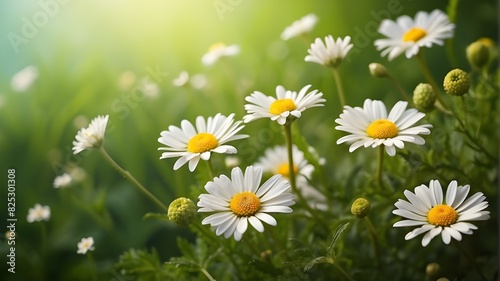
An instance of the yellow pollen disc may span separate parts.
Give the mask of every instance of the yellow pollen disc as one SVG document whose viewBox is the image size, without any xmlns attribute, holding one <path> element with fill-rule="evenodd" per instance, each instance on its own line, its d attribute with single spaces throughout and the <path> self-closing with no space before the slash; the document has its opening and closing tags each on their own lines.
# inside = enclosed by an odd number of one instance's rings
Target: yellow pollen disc
<svg viewBox="0 0 500 281">
<path fill-rule="evenodd" d="M 442 204 L 434 206 L 430 211 L 429 211 L 427 216 L 428 220 L 429 223 L 434 225 L 441 226 L 449 226 L 457 221 L 458 217 L 457 213 L 453 208 L 448 205 Z"/>
<path fill-rule="evenodd" d="M 398 134 L 398 129 L 396 125 L 391 121 L 386 119 L 380 119 L 374 121 L 370 124 L 366 130 L 367 135 L 372 138 L 379 139 L 383 139 L 396 137 Z"/>
<path fill-rule="evenodd" d="M 232 212 L 238 216 L 242 217 L 246 217 L 251 216 L 257 213 L 261 208 L 260 200 L 254 193 L 250 192 L 242 192 L 234 195 L 230 202 L 230 208 Z"/>
<path fill-rule="evenodd" d="M 291 99 L 281 99 L 274 101 L 271 105 L 269 111 L 273 114 L 278 115 L 282 113 L 287 111 L 291 111 L 296 109 L 296 106 L 293 100 Z"/>
<path fill-rule="evenodd" d="M 412 28 L 403 35 L 403 41 L 406 42 L 413 41 L 411 42 L 416 42 L 418 41 L 427 35 L 427 32 L 424 30 L 420 28 L 415 28 Z"/>
<path fill-rule="evenodd" d="M 221 49 L 225 47 L 227 45 L 223 44 L 225 43 L 220 42 L 216 43 L 210 46 L 208 51 L 211 52 L 213 52 L 215 50 Z"/>
<path fill-rule="evenodd" d="M 201 153 L 212 150 L 218 146 L 218 142 L 216 138 L 212 134 L 208 133 L 199 133 L 190 139 L 187 146 L 187 150 L 188 152 L 197 153 Z"/>
<path fill-rule="evenodd" d="M 289 164 L 287 163 L 282 163 L 278 168 L 277 173 L 283 175 L 284 177 L 288 177 L 290 176 L 289 169 Z M 296 175 L 298 172 L 298 168 L 295 164 L 293 167 L 293 169 Z"/>
</svg>

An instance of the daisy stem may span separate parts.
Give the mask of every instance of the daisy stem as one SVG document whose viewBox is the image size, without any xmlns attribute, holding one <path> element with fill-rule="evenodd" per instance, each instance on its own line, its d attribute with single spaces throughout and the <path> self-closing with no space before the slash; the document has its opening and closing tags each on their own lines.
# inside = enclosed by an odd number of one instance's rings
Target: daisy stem
<svg viewBox="0 0 500 281">
<path fill-rule="evenodd" d="M 216 279 L 214 279 L 206 269 L 202 267 L 200 267 L 200 271 L 208 278 L 208 280 L 212 281 L 216 281 Z"/>
<path fill-rule="evenodd" d="M 401 85 L 392 75 L 388 75 L 388 77 L 393 83 L 396 88 L 400 93 L 404 99 L 410 103 L 412 102 L 412 100 L 411 98 Z"/>
<path fill-rule="evenodd" d="M 481 277 L 482 280 L 486 281 L 488 280 L 484 275 L 480 269 L 474 258 L 460 243 L 460 242 L 453 240 L 453 242 L 458 249 L 466 258 L 473 266 L 474 268 Z"/>
<path fill-rule="evenodd" d="M 127 171 L 125 170 L 116 163 L 106 151 L 102 145 L 99 149 L 99 150 L 110 165 L 118 171 L 121 175 L 132 183 L 142 192 L 150 199 L 155 203 L 161 208 L 166 211 L 168 211 L 168 207 L 166 206 L 157 198 L 151 193 L 140 183 Z"/>
<path fill-rule="evenodd" d="M 303 206 L 314 218 L 318 219 L 320 223 L 324 226 L 326 230 L 329 230 L 328 224 L 323 221 L 321 216 L 313 209 L 309 205 L 306 200 L 303 196 L 301 192 L 297 189 L 296 182 L 295 168 L 293 158 L 293 147 L 291 127 L 291 123 L 286 122 L 284 126 L 285 136 L 287 145 L 287 149 L 289 164 L 289 174 L 290 184 L 293 192 L 298 198 L 301 202 Z"/>
<path fill-rule="evenodd" d="M 426 63 L 421 54 L 422 53 L 418 53 L 416 56 L 418 62 L 422 70 L 425 77 L 432 87 L 435 93 L 436 97 L 436 105 L 435 103 L 436 108 L 449 115 L 453 115 L 453 113 L 448 110 L 448 109 L 440 97 L 439 92 L 440 92 L 438 87 L 428 68 Z"/>
<path fill-rule="evenodd" d="M 345 278 L 350 281 L 354 281 L 341 266 L 336 263 L 338 262 L 332 262 L 334 263 L 331 263 Z"/>
<path fill-rule="evenodd" d="M 380 145 L 378 151 L 378 155 L 377 174 L 377 181 L 380 188 L 383 189 L 384 187 L 382 177 L 383 166 L 384 152 L 384 145 Z"/>
<path fill-rule="evenodd" d="M 90 271 L 92 276 L 92 280 L 95 281 L 99 280 L 97 278 L 95 267 L 95 264 L 93 256 L 91 252 L 89 251 L 88 250 L 87 255 L 89 263 Z"/>
<path fill-rule="evenodd" d="M 217 244 L 223 249 L 225 250 L 229 257 L 229 261 L 233 264 L 234 268 L 238 271 L 240 271 L 238 264 L 235 261 L 230 255 L 235 254 L 234 250 L 228 245 L 227 246 L 222 243 L 221 240 L 217 239 L 218 238 L 213 235 L 213 233 L 207 231 L 201 224 L 198 220 L 194 222 L 189 225 L 195 228 L 208 239 Z"/>
<path fill-rule="evenodd" d="M 364 219 L 366 225 L 370 234 L 373 244 L 374 251 L 376 263 L 378 268 L 381 269 L 382 269 L 382 265 L 380 259 L 380 250 L 379 242 L 378 240 L 376 231 L 371 221 L 367 215 Z"/>
<path fill-rule="evenodd" d="M 338 93 L 341 106 L 342 109 L 346 104 L 345 98 L 342 85 L 340 76 L 337 68 L 335 66 L 333 69 L 333 75 L 336 83 L 337 91 Z"/>
<path fill-rule="evenodd" d="M 213 180 L 215 176 L 215 174 L 214 169 L 212 164 L 211 159 L 209 159 L 206 161 L 209 169 L 210 176 L 210 180 Z"/>
</svg>

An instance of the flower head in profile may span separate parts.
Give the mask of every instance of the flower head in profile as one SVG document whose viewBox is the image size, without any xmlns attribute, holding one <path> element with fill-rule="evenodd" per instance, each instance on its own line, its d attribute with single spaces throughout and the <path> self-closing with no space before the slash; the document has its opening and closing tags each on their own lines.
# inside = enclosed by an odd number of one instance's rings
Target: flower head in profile
<svg viewBox="0 0 500 281">
<path fill-rule="evenodd" d="M 224 234 L 224 238 L 229 238 L 232 234 L 237 241 L 241 240 L 242 236 L 246 231 L 249 223 L 259 232 L 264 232 L 264 226 L 261 221 L 273 226 L 277 226 L 277 222 L 269 213 L 292 213 L 291 207 L 294 203 L 292 194 L 290 193 L 291 187 L 289 182 L 282 179 L 282 175 L 276 175 L 267 180 L 264 184 L 260 185 L 262 177 L 262 169 L 250 166 L 246 168 L 245 173 L 238 167 L 232 169 L 230 178 L 224 175 L 216 177 L 204 186 L 208 194 L 201 194 L 197 204 L 199 208 L 198 212 L 216 212 L 203 219 L 202 224 L 209 224 L 216 229 L 216 235 Z"/>
<path fill-rule="evenodd" d="M 325 36 L 325 44 L 320 38 L 316 38 L 315 41 L 308 50 L 309 55 L 305 56 L 305 61 L 317 63 L 323 65 L 330 67 L 338 67 L 347 55 L 352 48 L 354 44 L 350 44 L 351 37 L 347 36 L 343 39 L 339 37 L 336 42 L 331 35 Z"/>
<path fill-rule="evenodd" d="M 324 99 L 322 98 L 323 94 L 316 89 L 308 93 L 307 92 L 312 85 L 307 85 L 298 92 L 286 90 L 283 86 L 280 85 L 276 87 L 276 98 L 266 95 L 258 91 L 253 92 L 251 95 L 246 97 L 245 100 L 250 103 L 245 105 L 245 109 L 248 113 L 243 118 L 245 123 L 261 118 L 269 118 L 273 121 L 277 121 L 281 125 L 301 117 L 302 112 L 311 107 L 323 106 Z"/>
<path fill-rule="evenodd" d="M 30 87 L 37 78 L 39 73 L 37 67 L 31 65 L 24 68 L 15 74 L 13 76 L 11 80 L 11 86 L 14 91 L 20 92 L 24 92 L 30 88 Z"/>
<path fill-rule="evenodd" d="M 86 238 L 82 238 L 80 242 L 77 243 L 78 250 L 77 251 L 78 254 L 82 254 L 84 255 L 89 251 L 93 251 L 94 249 L 94 241 L 93 237 L 90 237 Z"/>
<path fill-rule="evenodd" d="M 168 147 L 161 147 L 157 150 L 165 150 L 160 158 L 161 159 L 167 158 L 180 157 L 174 164 L 174 170 L 178 169 L 189 161 L 189 171 L 194 171 L 200 159 L 209 160 L 212 152 L 218 153 L 235 154 L 237 151 L 235 147 L 223 144 L 231 141 L 245 138 L 249 135 L 237 134 L 244 126 L 241 121 L 234 122 L 234 113 L 227 117 L 219 113 L 214 117 L 210 117 L 206 120 L 201 116 L 196 117 L 196 129 L 194 125 L 185 119 L 181 123 L 181 128 L 171 125 L 168 130 L 161 132 L 161 137 L 157 140 Z"/>
<path fill-rule="evenodd" d="M 367 147 L 377 147 L 384 144 L 386 152 L 391 156 L 395 156 L 396 148 L 404 149 L 404 142 L 408 142 L 423 145 L 426 141 L 418 134 L 428 135 L 432 126 L 429 124 L 414 126 L 414 124 L 424 117 L 424 113 L 419 112 L 415 109 L 406 109 L 408 103 L 401 101 L 397 102 L 388 115 L 385 105 L 381 101 L 366 99 L 362 108 L 358 107 L 353 108 L 349 106 L 345 106 L 342 114 L 334 121 L 340 125 L 335 127 L 336 130 L 345 131 L 351 133 L 337 140 L 337 145 L 346 142 L 351 143 L 349 150 L 350 153 L 362 146 Z"/>
<path fill-rule="evenodd" d="M 75 155 L 86 149 L 97 148 L 101 146 L 104 140 L 104 135 L 106 128 L 109 116 L 108 115 L 104 116 L 99 116 L 93 119 L 90 124 L 88 128 L 83 128 L 77 133 L 76 137 L 76 141 L 73 141 L 73 146 L 72 150 Z"/>
<path fill-rule="evenodd" d="M 51 213 L 50 208 L 49 206 L 41 206 L 39 203 L 35 204 L 34 208 L 30 208 L 28 211 L 27 220 L 30 223 L 37 221 L 41 221 L 43 220 L 48 221 L 50 218 Z"/>
<path fill-rule="evenodd" d="M 68 187 L 72 182 L 72 177 L 67 173 L 65 173 L 61 175 L 56 177 L 53 184 L 54 186 L 54 188 L 61 188 Z"/>
<path fill-rule="evenodd" d="M 213 65 L 215 63 L 221 58 L 227 56 L 234 56 L 238 54 L 239 54 L 240 50 L 239 46 L 235 44 L 227 46 L 223 43 L 219 42 L 214 44 L 209 48 L 208 52 L 203 55 L 202 59 L 202 63 L 207 66 Z"/>
<path fill-rule="evenodd" d="M 296 184 L 304 198 L 308 199 L 312 207 L 327 207 L 324 203 L 326 199 L 319 191 L 309 184 L 312 174 L 314 171 L 314 166 L 309 163 L 305 157 L 303 152 L 301 151 L 294 145 L 292 149 L 294 164 L 294 173 L 296 177 Z M 255 165 L 253 166 L 262 168 L 263 172 L 274 175 L 276 174 L 280 174 L 288 181 L 290 177 L 290 173 L 288 157 L 287 147 L 281 145 L 266 149 L 264 156 L 260 157 Z"/>
<path fill-rule="evenodd" d="M 469 222 L 487 220 L 490 218 L 490 212 L 485 210 L 489 206 L 484 196 L 480 191 L 468 198 L 467 197 L 470 190 L 470 185 L 458 186 L 457 182 L 453 181 L 449 183 L 445 196 L 443 196 L 443 190 L 438 180 L 431 180 L 428 188 L 425 184 L 415 188 L 414 192 L 405 190 L 404 194 L 409 201 L 399 199 L 394 205 L 398 208 L 392 213 L 407 219 L 395 223 L 393 227 L 420 226 L 407 234 L 404 239 L 409 240 L 421 234 L 426 233 L 421 241 L 423 247 L 427 246 L 432 239 L 440 234 L 444 243 L 449 244 L 452 238 L 461 241 L 463 234 L 471 234 L 478 228 Z"/>
<path fill-rule="evenodd" d="M 435 10 L 430 13 L 419 11 L 416 15 L 414 20 L 405 15 L 398 18 L 395 22 L 388 19 L 383 20 L 378 31 L 383 35 L 389 37 L 385 39 L 378 39 L 374 43 L 378 51 L 382 50 L 381 56 L 387 56 L 390 61 L 404 52 L 408 59 L 418 54 L 420 47 L 430 47 L 434 44 L 440 45 L 444 45 L 444 40 L 453 37 L 455 25 L 450 22 L 448 16 L 440 10 Z"/>
<path fill-rule="evenodd" d="M 316 15 L 311 13 L 294 22 L 290 26 L 286 27 L 284 31 L 282 32 L 281 37 L 284 40 L 288 40 L 294 37 L 296 37 L 305 34 L 310 33 L 318 20 L 317 16 Z"/>
</svg>

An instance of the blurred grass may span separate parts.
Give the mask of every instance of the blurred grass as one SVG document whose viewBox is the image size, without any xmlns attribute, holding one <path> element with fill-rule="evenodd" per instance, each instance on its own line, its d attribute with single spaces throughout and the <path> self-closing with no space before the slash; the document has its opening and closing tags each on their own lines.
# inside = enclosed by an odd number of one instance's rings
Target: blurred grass
<svg viewBox="0 0 500 281">
<path fill-rule="evenodd" d="M 243 116 L 244 97 L 257 90 L 273 96 L 277 84 L 296 91 L 308 83 L 323 92 L 327 100 L 326 107 L 308 110 L 301 119 L 300 130 L 333 167 L 326 171 L 333 186 L 343 186 L 343 182 L 352 183 L 352 167 L 375 169 L 375 163 L 364 162 L 371 151 L 349 154 L 345 146 L 338 146 L 334 143 L 342 134 L 334 130 L 334 120 L 341 112 L 330 70 L 318 65 L 304 62 L 309 44 L 315 37 L 351 35 L 355 44 L 361 40 L 358 30 L 364 31 L 373 22 L 378 24 L 371 13 L 387 9 L 387 1 L 242 1 L 220 19 L 211 1 L 73 1 L 60 6 L 59 12 L 15 53 L 6 35 L 0 43 L 0 96 L 5 101 L 0 110 L 0 150 L 2 154 L 1 173 L 12 167 L 16 169 L 19 262 L 24 264 L 24 252 L 30 256 L 25 265 L 34 266 L 33 277 L 64 275 L 75 280 L 86 260 L 76 254 L 76 244 L 81 237 L 94 236 L 98 242 L 95 248 L 106 248 L 106 252 L 96 251 L 96 258 L 101 259 L 103 269 L 128 247 L 158 247 L 163 258 L 178 254 L 173 237 L 180 233 L 190 236 L 187 232 L 158 221 L 142 220 L 142 214 L 159 211 L 114 171 L 104 164 L 96 151 L 72 156 L 71 143 L 80 127 L 74 125 L 75 117 L 84 116 L 89 120 L 98 115 L 111 114 L 104 147 L 109 153 L 166 204 L 175 198 L 201 190 L 192 174 L 184 167 L 174 173 L 172 169 L 175 159 L 159 160 L 159 133 L 170 125 L 179 126 L 182 119 L 194 120 L 197 115 L 212 116 L 219 112 L 227 115 L 234 112 L 239 119 Z M 384 63 L 410 90 L 423 79 L 416 61 L 399 58 L 391 63 L 381 57 L 372 45 L 378 35 L 351 54 L 340 70 L 349 104 L 359 106 L 365 98 L 382 99 L 393 105 L 400 97 L 389 82 L 370 77 L 367 66 L 372 61 Z M 480 37 L 496 38 L 498 31 L 496 2 L 482 1 L 460 3 L 454 48 L 458 56 L 458 66 L 468 67 L 464 55 L 464 46 Z M 146 98 L 128 105 L 124 100 L 132 94 L 119 88 L 118 79 L 124 71 L 133 71 L 138 80 L 148 74 L 147 68 L 158 69 L 168 74 L 159 84 L 161 90 L 158 99 Z M 265 122 L 252 122 L 243 131 L 258 138 L 238 142 L 234 145 L 243 153 L 243 164 L 251 164 L 262 152 L 251 148 L 283 143 L 278 126 Z M 44 258 L 33 252 L 40 246 L 38 223 L 25 223 L 26 211 L 36 203 L 52 206 L 52 218 L 47 224 L 50 234 L 50 266 L 42 269 L 41 262 Z M 11 1 L 0 9 L 0 34 L 21 33 L 23 16 L 29 19 L 42 8 L 35 2 Z M 284 28 L 301 17 L 312 12 L 319 16 L 319 21 L 309 38 L 297 38 L 283 42 L 279 37 Z M 201 57 L 211 45 L 220 41 L 241 46 L 241 55 L 221 60 L 213 67 L 203 67 Z M 65 190 L 53 189 L 53 179 L 72 163 L 85 169 L 87 177 L 81 185 Z M 10 80 L 13 74 L 30 64 L 36 65 L 41 73 L 32 88 L 25 93 L 15 93 L 10 88 Z M 183 70 L 208 76 L 208 85 L 202 90 L 172 87 L 171 81 Z M 446 58 L 444 47 L 425 49 L 424 55 L 436 77 L 442 77 L 453 65 L 433 62 Z M 419 10 L 445 9 L 445 1 L 401 1 L 401 13 L 391 17 L 407 14 L 412 17 Z M 105 232 L 105 227 L 89 214 L 93 211 L 109 215 L 113 223 L 114 235 Z M 223 157 L 215 154 L 216 169 L 222 170 Z M 397 159 L 389 159 L 389 167 L 398 167 Z M 116 103 L 128 109 L 117 111 Z M 1 198 L 6 198 L 6 189 L 0 191 Z M 66 266 L 66 273 L 58 273 L 59 269 Z"/>
</svg>

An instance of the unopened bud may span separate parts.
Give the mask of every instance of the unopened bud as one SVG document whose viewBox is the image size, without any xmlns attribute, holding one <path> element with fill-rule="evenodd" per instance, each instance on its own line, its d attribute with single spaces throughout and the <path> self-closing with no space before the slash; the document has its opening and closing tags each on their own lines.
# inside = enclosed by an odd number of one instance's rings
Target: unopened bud
<svg viewBox="0 0 500 281">
<path fill-rule="evenodd" d="M 415 105 L 415 106 L 419 111 L 426 112 L 432 111 L 434 108 L 434 104 L 436 100 L 436 95 L 431 85 L 426 83 L 421 83 L 414 89 L 413 96 L 413 101 Z"/>
<path fill-rule="evenodd" d="M 367 200 L 363 198 L 357 198 L 353 203 L 351 207 L 351 213 L 354 215 L 359 218 L 363 218 L 367 216 L 369 214 L 370 208 L 370 202 Z"/>
<path fill-rule="evenodd" d="M 384 78 L 389 76 L 387 69 L 382 64 L 378 63 L 370 63 L 369 65 L 369 69 L 372 76 L 378 78 Z"/>
<path fill-rule="evenodd" d="M 466 56 L 468 60 L 472 67 L 479 69 L 483 68 L 488 62 L 489 61 L 490 53 L 489 47 L 481 41 L 476 41 L 472 43 L 466 48 Z"/>
<path fill-rule="evenodd" d="M 471 84 L 470 78 L 468 74 L 464 71 L 460 69 L 454 69 L 447 74 L 444 79 L 443 85 L 446 92 L 451 95 L 456 96 L 461 96 L 468 92 Z"/>
<path fill-rule="evenodd" d="M 440 271 L 440 265 L 437 263 L 429 263 L 426 267 L 426 275 L 431 279 L 435 279 L 438 275 Z"/>
<path fill-rule="evenodd" d="M 192 200 L 184 197 L 180 197 L 171 202 L 169 206 L 167 215 L 169 220 L 173 221 L 175 224 L 180 225 L 186 226 L 190 224 L 194 218 L 196 214 L 196 207 Z"/>
</svg>

